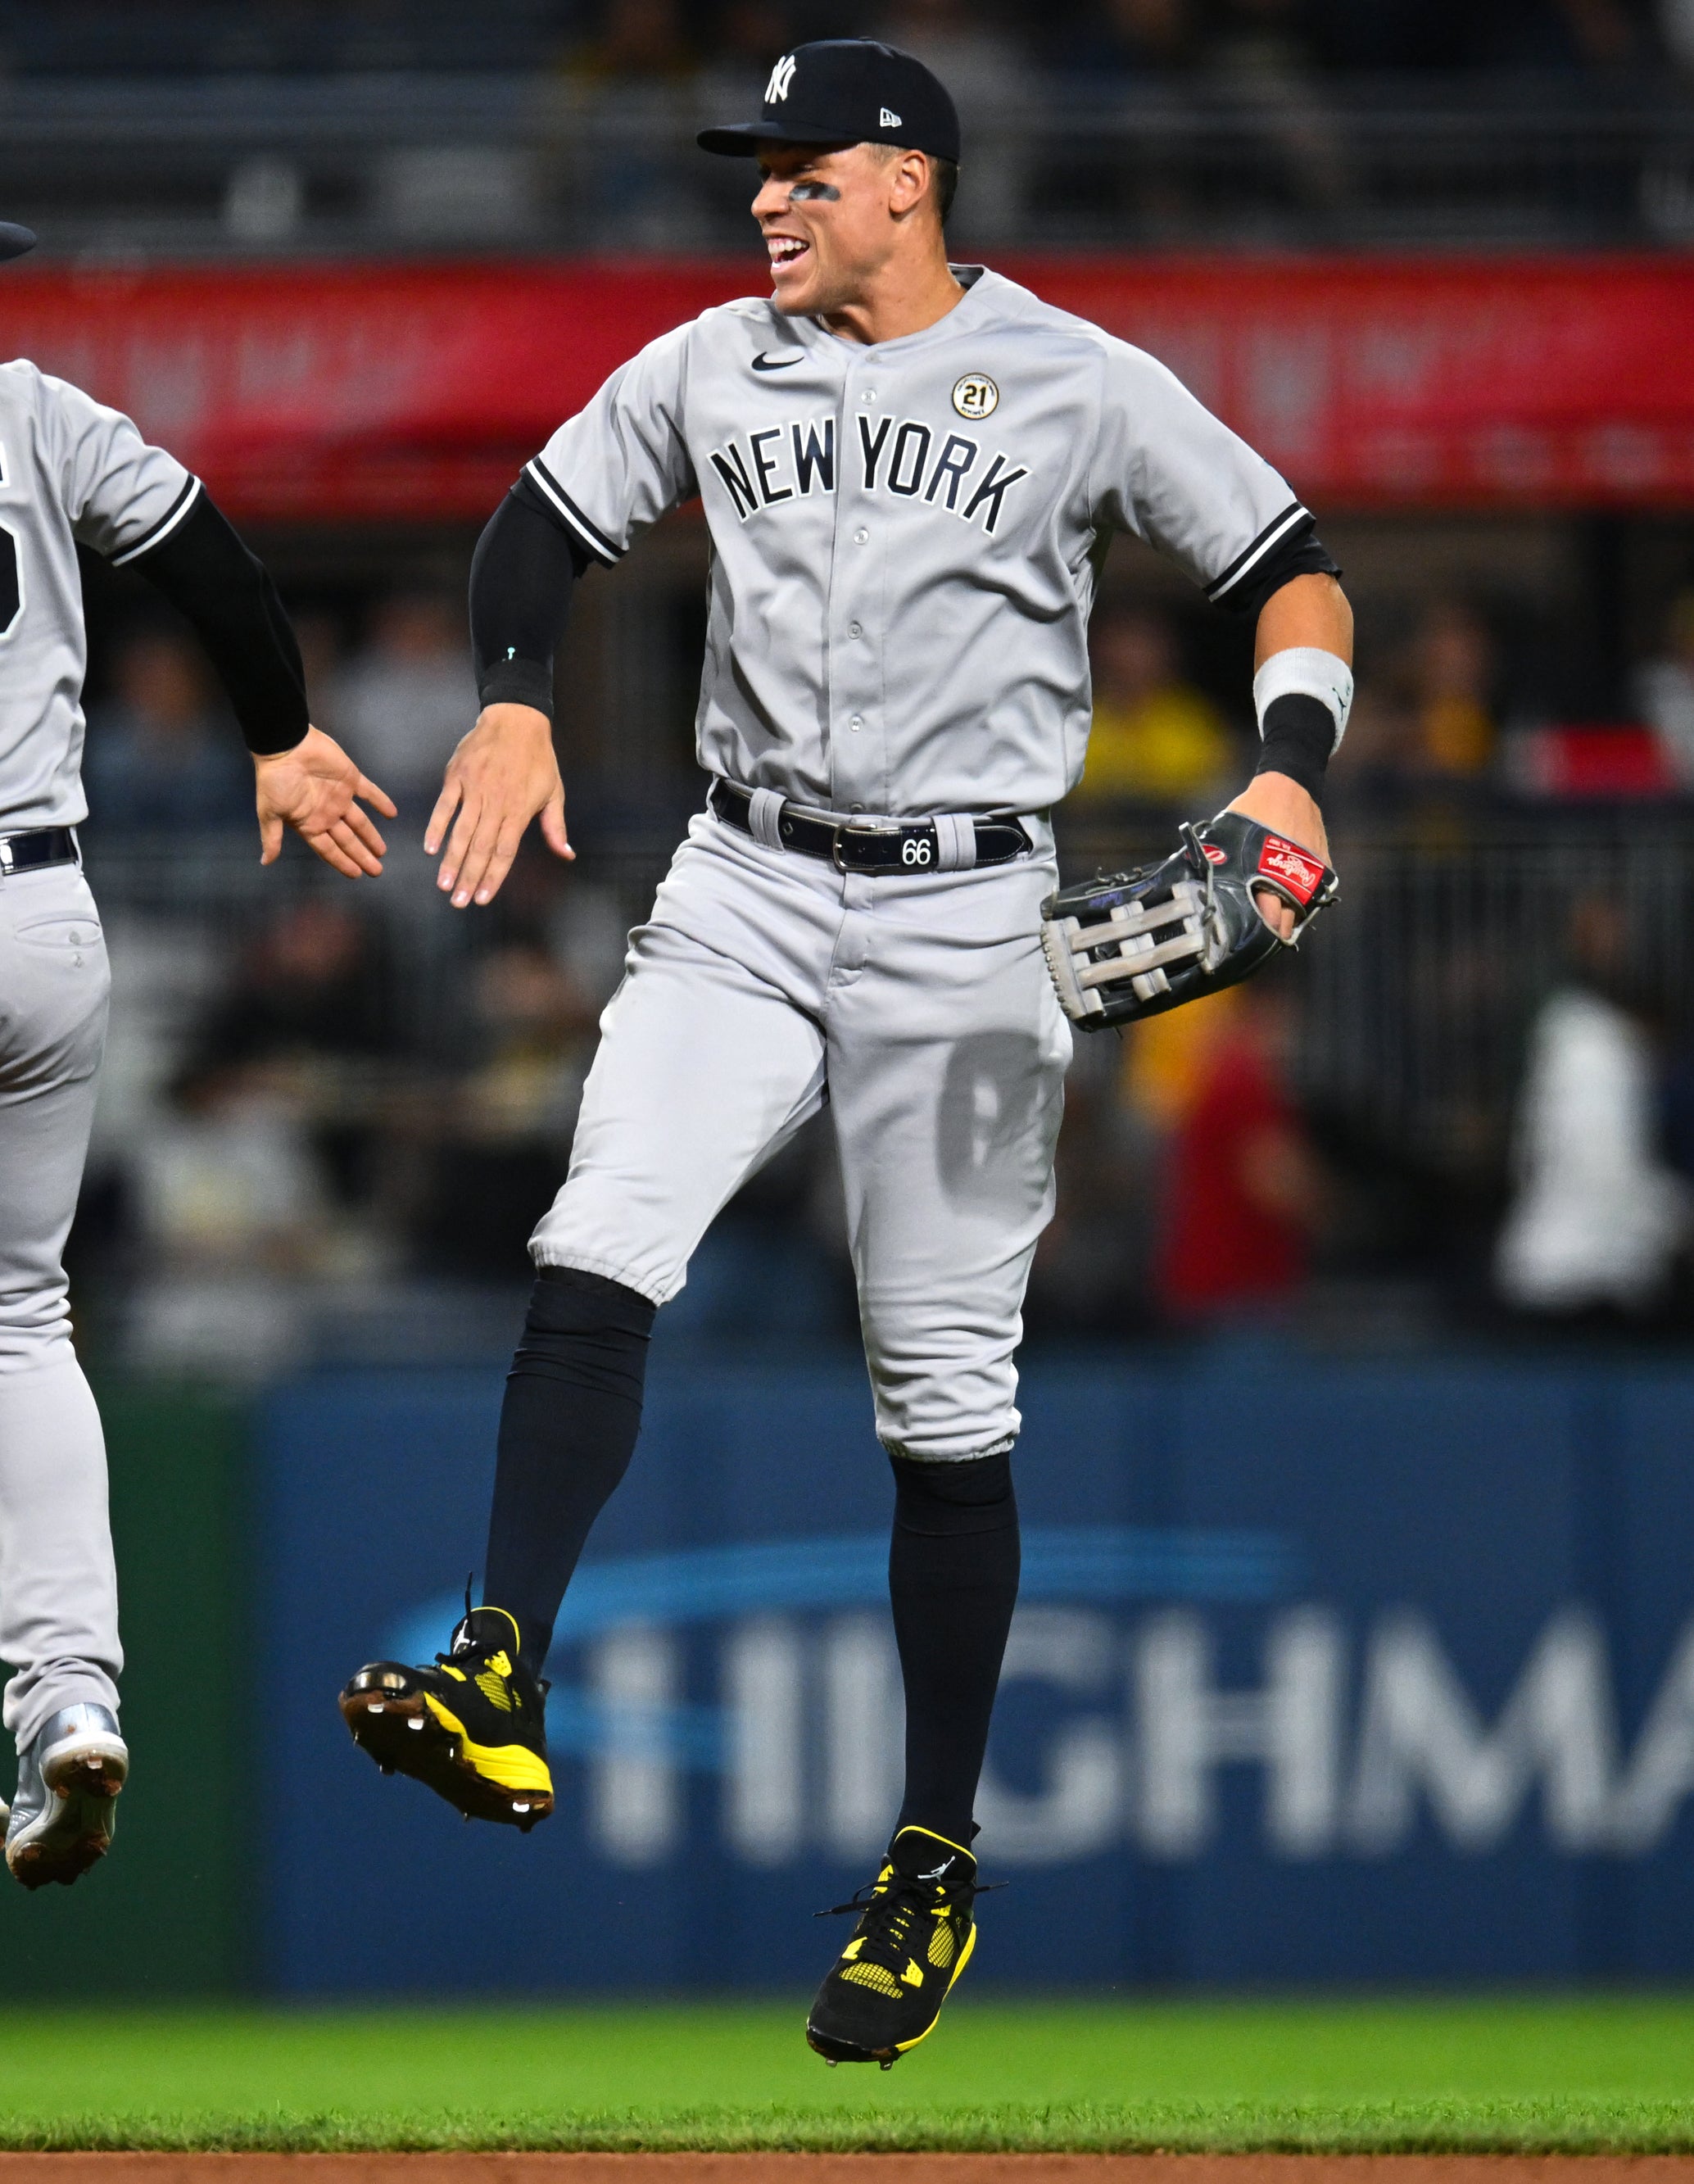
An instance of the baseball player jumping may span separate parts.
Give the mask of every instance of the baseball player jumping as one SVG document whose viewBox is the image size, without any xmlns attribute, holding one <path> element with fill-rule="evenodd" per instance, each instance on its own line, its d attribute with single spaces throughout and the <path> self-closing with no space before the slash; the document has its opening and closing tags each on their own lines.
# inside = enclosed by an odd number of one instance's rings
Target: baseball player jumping
<svg viewBox="0 0 1694 2184">
<path fill-rule="evenodd" d="M 192 622 L 222 679 L 255 762 L 263 862 L 275 860 L 286 823 L 343 873 L 379 873 L 384 844 L 357 796 L 392 816 L 395 808 L 330 738 L 309 724 L 299 651 L 272 582 L 193 476 L 118 413 L 23 360 L 0 365 L 0 1657 L 13 1666 L 3 1717 L 19 1748 L 18 1787 L 5 1822 L 7 1866 L 25 1887 L 73 1881 L 106 1852 L 129 1762 L 115 1713 L 122 1663 L 102 1424 L 73 1348 L 62 1257 L 77 1200 L 92 1123 L 108 1011 L 109 972 L 99 916 L 82 872 L 75 827 L 87 815 L 81 779 L 86 639 L 76 549 L 79 542 L 148 577 Z M 36 242 L 28 230 L 0 223 L 0 259 L 19 257 Z"/>
<path fill-rule="evenodd" d="M 415 1774 L 465 1813 L 529 1828 L 552 1809 L 540 1680 L 560 1601 L 587 1535 L 635 1446 L 649 1330 L 715 1214 L 827 1102 L 834 1119 L 877 1424 L 896 1482 L 889 1584 L 906 1700 L 906 1791 L 886 1859 L 811 2009 L 807 2037 L 827 2059 L 890 2062 L 926 2035 L 974 1946 L 974 1798 L 1018 1576 L 1014 1357 L 1031 1255 L 1048 1217 L 1070 1026 L 1117 1011 L 1186 997 L 1179 964 L 1224 983 L 1243 940 L 1221 910 L 1229 889 L 1268 948 L 1292 933 L 1331 881 L 1317 794 L 1351 698 L 1351 616 L 1310 515 L 1282 479 L 1148 356 L 982 267 L 950 265 L 943 236 L 961 146 L 952 101 L 928 70 L 886 45 L 851 39 L 805 44 L 776 64 L 757 119 L 702 134 L 705 151 L 755 158 L 773 294 L 714 308 L 644 348 L 532 460 L 481 539 L 471 579 L 472 638 L 484 710 L 453 757 L 426 839 L 456 906 L 491 900 L 534 816 L 555 854 L 570 856 L 551 732 L 553 665 L 575 578 L 620 559 L 665 511 L 698 494 L 711 534 L 710 618 L 697 733 L 710 794 L 631 948 L 585 1094 L 567 1182 L 532 1239 L 538 1277 L 504 1401 L 484 1593 L 432 1666 L 368 1665 L 340 1699 L 354 1736 L 384 1768 Z M 1257 616 L 1260 768 L 1229 813 L 1190 838 L 1179 915 L 1105 907 L 1079 972 L 1065 950 L 1082 921 L 1043 916 L 1056 883 L 1049 811 L 1080 777 L 1090 713 L 1086 627 L 1103 550 L 1118 529 L 1162 548 L 1223 607 Z"/>
</svg>

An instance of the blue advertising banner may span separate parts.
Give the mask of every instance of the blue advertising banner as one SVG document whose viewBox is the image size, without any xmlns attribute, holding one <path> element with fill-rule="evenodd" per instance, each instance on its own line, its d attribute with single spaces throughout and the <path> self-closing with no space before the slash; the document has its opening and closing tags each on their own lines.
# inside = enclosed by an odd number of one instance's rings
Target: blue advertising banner
<svg viewBox="0 0 1694 2184">
<path fill-rule="evenodd" d="M 1037 1361 L 1025 1378 L 1019 1470 L 1025 1575 L 978 1811 L 984 1876 L 1012 1883 L 984 1904 L 981 1974 L 1030 1983 L 1446 1979 L 1694 1973 L 1694 1373 L 1456 1360 L 1387 1366 L 1201 1354 L 1141 1365 Z M 861 1368 L 836 1363 L 656 1372 L 638 1459 L 595 1534 L 560 1624 L 548 1717 L 560 1809 L 532 1835 L 464 1823 L 416 1784 L 381 1779 L 340 1724 L 336 1690 L 368 1658 L 427 1658 L 445 1644 L 483 1542 L 500 1384 L 493 1375 L 331 1374 L 279 1391 L 264 1432 L 268 1719 L 266 1978 L 287 1992 L 810 1986 L 840 1936 L 810 1917 L 869 1876 L 898 1801 L 902 1709 L 884 1587 L 891 1482 L 872 1435 Z"/>
</svg>

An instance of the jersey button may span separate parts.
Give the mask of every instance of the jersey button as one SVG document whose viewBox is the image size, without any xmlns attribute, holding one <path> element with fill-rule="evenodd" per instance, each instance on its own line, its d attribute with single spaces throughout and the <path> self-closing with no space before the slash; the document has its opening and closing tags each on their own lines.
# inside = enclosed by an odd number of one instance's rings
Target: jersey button
<svg viewBox="0 0 1694 2184">
<path fill-rule="evenodd" d="M 861 528 L 853 533 L 853 543 L 861 546 L 867 543 L 869 536 L 867 530 Z"/>
<path fill-rule="evenodd" d="M 867 404 L 874 404 L 878 398 L 877 392 L 874 388 L 867 388 L 861 391 L 860 398 L 861 403 Z"/>
<path fill-rule="evenodd" d="M 850 717 L 849 723 L 850 729 L 856 732 L 863 727 L 863 720 L 862 716 L 855 714 Z"/>
<path fill-rule="evenodd" d="M 850 623 L 849 627 L 849 633 L 850 637 L 855 639 L 860 638 L 862 634 L 862 625 L 856 621 Z"/>
</svg>

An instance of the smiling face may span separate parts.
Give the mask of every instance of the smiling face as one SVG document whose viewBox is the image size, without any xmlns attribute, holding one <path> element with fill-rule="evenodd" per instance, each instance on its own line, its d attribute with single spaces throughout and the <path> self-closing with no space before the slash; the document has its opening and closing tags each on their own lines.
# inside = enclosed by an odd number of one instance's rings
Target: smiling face
<svg viewBox="0 0 1694 2184">
<path fill-rule="evenodd" d="M 769 251 L 776 305 L 787 315 L 824 317 L 864 303 L 890 267 L 917 256 L 945 258 L 939 216 L 934 209 L 931 162 L 924 153 L 862 143 L 827 148 L 767 142 L 758 151 L 761 185 L 752 207 Z"/>
</svg>

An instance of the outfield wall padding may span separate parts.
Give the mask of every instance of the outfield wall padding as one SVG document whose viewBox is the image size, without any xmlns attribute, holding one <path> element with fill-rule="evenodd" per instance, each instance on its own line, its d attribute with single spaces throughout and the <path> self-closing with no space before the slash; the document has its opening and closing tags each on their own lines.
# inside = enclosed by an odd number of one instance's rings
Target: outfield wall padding
<svg viewBox="0 0 1694 2184">
<path fill-rule="evenodd" d="M 108 1443 L 124 1642 L 127 1651 L 121 1722 L 133 1756 L 110 1857 L 73 1887 L 25 1892 L 0 1875 L 0 1952 L 12 2000 L 169 1997 L 245 1986 L 256 1970 L 253 1897 L 261 1828 L 251 1754 L 262 1733 L 263 1696 L 253 1687 L 254 1635 L 247 1608 L 247 1401 L 207 1390 L 104 1386 L 98 1390 Z"/>
<path fill-rule="evenodd" d="M 984 1978 L 1091 1984 L 1687 1976 L 1694 1969 L 1694 1370 L 1596 1360 L 1312 1361 L 1267 1351 L 1030 1362 L 1017 1476 L 1026 1529 L 1024 1587 L 980 1810 L 984 1870 L 1012 1884 L 984 1905 Z M 289 1993 L 804 1987 L 839 1935 L 810 1916 L 866 1878 L 897 1802 L 900 1708 L 883 1586 L 891 1487 L 855 1362 L 697 1368 L 660 1345 L 644 1444 L 572 1588 L 549 1671 L 560 1813 L 532 1836 L 464 1824 L 415 1784 L 382 1779 L 348 1740 L 333 1705 L 337 1684 L 373 1653 L 423 1658 L 446 1641 L 466 1570 L 480 1563 L 500 1384 L 498 1375 L 332 1375 L 279 1391 L 263 1427 L 263 1560 L 267 1571 L 265 1976 Z"/>
</svg>

